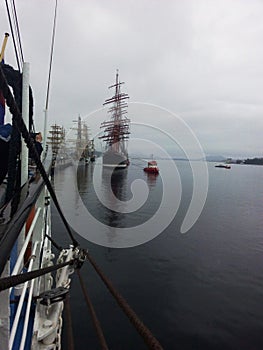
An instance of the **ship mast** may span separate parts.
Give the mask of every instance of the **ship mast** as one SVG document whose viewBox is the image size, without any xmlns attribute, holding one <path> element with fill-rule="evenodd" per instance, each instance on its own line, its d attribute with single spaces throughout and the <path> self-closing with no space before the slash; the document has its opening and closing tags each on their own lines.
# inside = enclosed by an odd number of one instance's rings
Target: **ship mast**
<svg viewBox="0 0 263 350">
<path fill-rule="evenodd" d="M 73 122 L 77 123 L 77 127 L 73 127 L 72 129 L 77 131 L 76 139 L 68 139 L 69 142 L 71 142 L 75 143 L 75 155 L 76 159 L 84 158 L 88 158 L 89 154 L 89 143 L 90 145 L 89 136 L 89 129 L 85 122 L 83 122 L 80 116 L 81 115 L 79 115 L 77 120 L 73 120 Z"/>
<path fill-rule="evenodd" d="M 51 129 L 49 132 L 51 136 L 48 136 L 47 139 L 51 140 L 46 143 L 49 144 L 50 144 L 52 148 L 53 155 L 56 156 L 60 148 L 64 146 L 65 136 L 65 130 L 62 126 L 55 124 L 53 125 L 51 125 Z"/>
</svg>

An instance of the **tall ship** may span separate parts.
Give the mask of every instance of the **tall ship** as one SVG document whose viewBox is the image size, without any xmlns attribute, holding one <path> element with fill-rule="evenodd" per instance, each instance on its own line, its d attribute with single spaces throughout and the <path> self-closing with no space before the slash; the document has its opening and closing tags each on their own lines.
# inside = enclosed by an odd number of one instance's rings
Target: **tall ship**
<svg viewBox="0 0 263 350">
<path fill-rule="evenodd" d="M 84 123 L 79 115 L 77 120 L 73 120 L 73 122 L 77 122 L 77 127 L 72 128 L 72 129 L 77 131 L 76 138 L 66 140 L 68 141 L 72 143 L 73 143 L 74 152 L 73 156 L 79 163 L 80 164 L 88 164 L 90 160 L 91 149 L 92 145 L 92 140 L 89 139 L 89 129 L 85 122 Z"/>
<path fill-rule="evenodd" d="M 51 145 L 52 150 L 53 154 L 57 154 L 60 148 L 64 143 L 65 139 L 65 129 L 61 126 L 56 124 L 52 124 L 54 125 L 51 125 L 51 129 L 49 131 L 50 136 L 47 137 L 48 141 L 47 142 L 48 145 Z"/>
<path fill-rule="evenodd" d="M 116 83 L 108 88 L 114 89 L 114 95 L 110 98 L 105 100 L 105 103 L 102 105 L 109 105 L 109 109 L 108 111 L 111 115 L 110 120 L 101 123 L 101 128 L 104 129 L 103 135 L 99 137 L 106 143 L 106 147 L 105 151 L 103 155 L 103 166 L 117 169 L 121 169 L 125 168 L 129 165 L 129 161 L 127 149 L 127 141 L 129 137 L 130 131 L 130 120 L 124 115 L 127 114 L 127 101 L 129 98 L 128 94 L 121 92 L 121 86 L 125 82 L 120 82 L 118 70 L 117 69 L 116 76 Z"/>
</svg>

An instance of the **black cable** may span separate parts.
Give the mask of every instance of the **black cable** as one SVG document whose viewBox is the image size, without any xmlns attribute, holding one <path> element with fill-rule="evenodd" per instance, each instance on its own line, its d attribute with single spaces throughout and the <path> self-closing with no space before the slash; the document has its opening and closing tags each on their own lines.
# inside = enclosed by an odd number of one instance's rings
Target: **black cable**
<svg viewBox="0 0 263 350">
<path fill-rule="evenodd" d="M 19 110 L 11 92 L 7 83 L 0 64 L 0 89 L 2 92 L 10 111 L 13 116 L 16 126 L 20 132 L 27 146 L 32 153 L 35 162 L 38 168 L 53 201 L 63 222 L 72 241 L 74 247 L 78 246 L 78 242 L 74 237 L 71 231 L 71 229 L 61 209 L 57 199 L 56 195 L 46 172 L 41 161 L 38 153 L 35 147 L 32 139 L 22 118 L 22 116 Z"/>
<path fill-rule="evenodd" d="M 11 219 L 5 224 L 4 229 L 0 242 L 0 274 L 2 274 L 7 261 L 9 258 L 13 247 L 21 231 L 24 226 L 33 206 L 44 187 L 44 181 L 41 177 L 38 182 L 32 184 L 28 189 L 27 183 L 23 186 L 19 192 L 19 196 L 16 195 L 8 205 L 7 210 L 11 212 Z M 17 201 L 20 197 L 20 206 L 18 207 Z M 15 205 L 12 204 L 15 200 Z"/>
<path fill-rule="evenodd" d="M 45 222 L 44 233 L 45 231 L 44 239 L 43 239 L 40 251 L 39 265 L 39 269 L 41 266 L 43 257 L 45 241 L 46 239 L 50 240 L 50 241 L 56 249 L 60 252 L 64 249 L 56 243 L 52 237 L 47 234 L 47 217 L 48 209 L 46 205 L 45 218 Z"/>
<path fill-rule="evenodd" d="M 51 272 L 62 268 L 69 265 L 73 265 L 73 264 L 75 260 L 73 258 L 72 260 L 59 264 L 32 271 L 17 275 L 0 278 L 0 292 L 9 288 L 14 287 L 19 284 L 21 284 Z"/>
<path fill-rule="evenodd" d="M 5 0 L 7 12 L 8 14 L 8 18 L 11 32 L 12 36 L 13 43 L 15 51 L 16 58 L 17 62 L 18 69 L 21 73 L 21 68 L 20 66 L 18 54 L 15 40 L 13 28 L 12 24 L 11 19 L 9 8 L 7 0 Z"/>
<path fill-rule="evenodd" d="M 50 85 L 51 76 L 51 72 L 53 57 L 54 46 L 55 34 L 56 26 L 57 8 L 57 0 L 56 0 L 55 7 L 54 19 L 53 24 L 52 40 L 51 44 L 50 61 L 49 67 L 48 82 L 47 87 L 46 102 L 45 109 L 48 110 L 49 95 Z"/>
<path fill-rule="evenodd" d="M 45 237 L 46 238 L 49 240 L 50 240 L 50 241 L 58 251 L 62 251 L 64 249 L 56 243 L 52 238 L 52 237 L 46 234 Z"/>
<path fill-rule="evenodd" d="M 24 62 L 23 52 L 22 48 L 22 44 L 21 39 L 19 26 L 18 21 L 16 8 L 15 4 L 15 0 L 12 0 L 14 16 L 15 19 L 16 29 L 18 39 L 19 47 L 20 51 L 21 61 Z"/>
<path fill-rule="evenodd" d="M 75 349 L 74 344 L 74 340 L 73 329 L 71 313 L 70 302 L 70 297 L 68 292 L 66 295 L 66 296 L 64 304 L 65 306 L 65 311 L 66 325 L 67 333 L 66 331 L 67 337 L 67 349 L 69 350 L 73 350 Z"/>
</svg>

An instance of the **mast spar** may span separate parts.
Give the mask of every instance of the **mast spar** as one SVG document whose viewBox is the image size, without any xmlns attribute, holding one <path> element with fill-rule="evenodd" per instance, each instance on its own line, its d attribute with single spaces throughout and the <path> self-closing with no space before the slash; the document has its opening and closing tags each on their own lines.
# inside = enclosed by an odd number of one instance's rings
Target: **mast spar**
<svg viewBox="0 0 263 350">
<path fill-rule="evenodd" d="M 1 50 L 0 55 L 0 61 L 1 63 L 4 58 L 4 54 L 7 43 L 7 42 L 9 35 L 10 34 L 6 33 L 5 34 L 3 41 Z"/>
</svg>

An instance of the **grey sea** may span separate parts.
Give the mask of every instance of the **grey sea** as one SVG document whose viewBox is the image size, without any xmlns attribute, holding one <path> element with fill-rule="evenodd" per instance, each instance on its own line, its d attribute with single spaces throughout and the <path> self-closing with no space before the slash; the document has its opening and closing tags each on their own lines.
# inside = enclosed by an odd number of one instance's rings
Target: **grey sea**
<svg viewBox="0 0 263 350">
<path fill-rule="evenodd" d="M 193 177 L 188 161 L 175 161 L 182 183 L 182 196 L 179 209 L 171 223 L 155 238 L 144 244 L 129 248 L 115 248 L 105 247 L 91 242 L 76 233 L 77 238 L 81 246 L 87 248 L 97 263 L 141 319 L 160 342 L 164 349 L 213 349 L 240 349 L 258 350 L 263 348 L 263 178 L 263 166 L 233 165 L 231 170 L 215 168 L 213 163 L 207 163 L 209 174 L 209 185 L 207 199 L 202 212 L 194 226 L 186 233 L 180 233 L 180 228 L 191 199 L 193 188 Z M 131 164 L 127 170 L 122 171 L 111 179 L 112 190 L 119 200 L 126 201 L 131 199 L 131 184 L 136 179 L 143 179 L 149 188 L 149 195 L 142 207 L 132 213 L 120 213 L 105 206 L 98 197 L 94 189 L 94 174 L 95 165 L 79 166 L 76 178 L 78 193 L 89 213 L 97 220 L 104 224 L 112 233 L 112 228 L 135 227 L 150 219 L 158 209 L 163 198 L 163 174 L 169 171 L 168 160 L 158 160 L 160 171 L 159 176 L 149 176 L 143 172 L 145 161 L 131 158 Z M 81 270 L 88 291 L 101 324 L 109 349 L 124 350 L 147 349 L 145 344 L 89 264 L 85 263 Z M 70 297 L 75 345 L 77 350 L 92 349 L 101 349 L 84 299 L 77 276 L 73 275 Z M 72 186 L 74 174 L 67 168 L 56 176 L 56 192 L 64 197 L 64 206 L 74 205 L 76 210 L 75 216 L 88 231 L 91 227 L 88 216 L 78 215 L 76 198 L 67 197 L 67 191 Z M 52 213 L 52 228 L 55 240 L 64 247 L 69 242 L 66 232 L 54 207 Z M 102 168 L 100 177 L 96 175 L 96 182 L 101 182 L 100 188 L 103 197 L 108 198 L 109 186 L 105 186 Z M 177 187 L 176 178 L 173 173 L 168 173 L 171 183 Z M 64 348 L 66 348 L 66 334 L 64 334 Z M 172 208 L 175 199 L 170 199 Z"/>
</svg>

